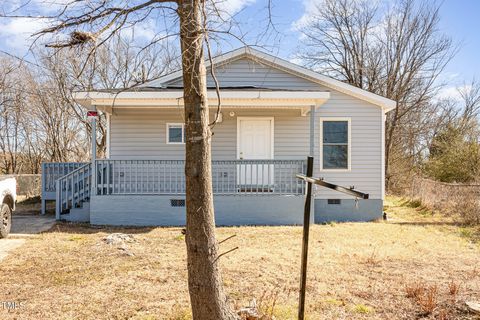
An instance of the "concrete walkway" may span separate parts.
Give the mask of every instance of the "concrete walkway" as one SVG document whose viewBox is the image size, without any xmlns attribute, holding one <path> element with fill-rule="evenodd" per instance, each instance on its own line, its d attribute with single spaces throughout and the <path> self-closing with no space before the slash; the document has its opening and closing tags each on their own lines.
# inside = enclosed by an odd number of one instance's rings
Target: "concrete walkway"
<svg viewBox="0 0 480 320">
<path fill-rule="evenodd" d="M 39 215 L 15 215 L 14 213 L 12 221 L 12 227 L 10 235 L 12 237 L 20 237 L 25 234 L 26 236 L 40 233 L 48 230 L 52 228 L 55 223 L 55 217 L 52 215 L 47 215 L 43 216 Z"/>
<path fill-rule="evenodd" d="M 0 261 L 4 259 L 8 254 L 25 243 L 27 238 L 39 233 L 51 229 L 55 223 L 55 217 L 51 216 L 27 215 L 15 215 L 14 213 L 12 220 L 12 228 L 9 237 L 5 239 L 0 239 Z"/>
</svg>

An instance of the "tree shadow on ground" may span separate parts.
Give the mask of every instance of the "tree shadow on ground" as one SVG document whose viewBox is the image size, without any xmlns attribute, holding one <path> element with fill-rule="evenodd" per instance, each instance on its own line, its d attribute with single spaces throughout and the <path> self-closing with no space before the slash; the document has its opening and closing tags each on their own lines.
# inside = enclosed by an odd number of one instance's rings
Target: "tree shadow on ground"
<svg viewBox="0 0 480 320">
<path fill-rule="evenodd" d="M 77 234 L 85 234 L 108 233 L 116 233 L 139 234 L 143 234 L 148 233 L 155 229 L 160 228 L 172 228 L 173 230 L 178 229 L 179 235 L 183 227 L 158 227 L 154 226 L 148 227 L 122 226 L 113 226 L 95 225 L 91 225 L 88 223 L 80 223 L 59 221 L 49 230 L 43 233 L 54 233 Z"/>
<path fill-rule="evenodd" d="M 393 224 L 399 225 L 424 226 L 454 226 L 461 227 L 462 225 L 456 222 L 440 221 L 391 221 L 388 223 Z"/>
</svg>

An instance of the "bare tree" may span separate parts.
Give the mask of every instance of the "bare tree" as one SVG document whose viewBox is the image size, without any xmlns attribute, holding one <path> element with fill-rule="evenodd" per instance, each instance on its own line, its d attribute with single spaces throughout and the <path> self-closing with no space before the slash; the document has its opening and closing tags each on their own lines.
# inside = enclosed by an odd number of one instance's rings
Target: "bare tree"
<svg viewBox="0 0 480 320">
<path fill-rule="evenodd" d="M 474 120 L 478 120 L 480 115 L 480 82 L 474 78 L 469 84 L 465 84 L 457 89 L 461 99 L 461 109 L 462 111 L 461 118 L 463 122 L 468 123 Z"/>
<path fill-rule="evenodd" d="M 37 55 L 43 66 L 51 88 L 56 93 L 55 98 L 66 108 L 67 112 L 75 117 L 85 128 L 85 141 L 87 146 L 90 139 L 91 124 L 87 121 L 83 108 L 74 101 L 72 93 L 76 91 L 85 91 L 95 89 L 118 89 L 129 88 L 158 77 L 175 69 L 178 65 L 176 58 L 176 51 L 163 44 L 153 44 L 145 48 L 136 46 L 130 36 L 115 35 L 110 42 L 99 48 L 95 48 L 95 54 L 90 55 L 88 51 L 76 48 L 67 48 L 50 52 L 40 51 Z M 97 125 L 97 157 L 104 157 L 106 150 L 106 130 L 107 122 L 105 113 L 101 113 Z M 81 154 L 88 156 L 89 148 Z"/>
<path fill-rule="evenodd" d="M 86 121 L 85 112 L 73 99 L 72 91 L 77 90 L 126 88 L 156 78 L 163 74 L 172 70 L 177 64 L 176 51 L 161 44 L 150 45 L 147 49 L 135 46 L 132 38 L 125 35 L 117 35 L 104 47 L 98 48 L 95 55 L 88 56 L 83 50 L 71 49 L 59 51 L 31 50 L 32 57 L 36 62 L 30 61 L 5 54 L 0 57 L 0 167 L 2 173 L 39 173 L 43 161 L 65 162 L 72 161 L 86 161 L 90 156 L 90 123 Z M 101 113 L 97 128 L 98 132 L 97 148 L 99 157 L 105 156 L 106 140 L 106 115 Z"/>
<path fill-rule="evenodd" d="M 386 146 L 385 150 L 386 176 L 388 182 L 394 174 L 393 165 L 404 163 L 405 156 L 413 162 L 409 154 L 416 154 L 416 145 L 410 143 L 412 136 L 420 127 L 415 125 L 419 116 L 431 106 L 430 101 L 439 88 L 438 77 L 455 53 L 456 49 L 451 40 L 439 31 L 439 6 L 422 1 L 406 0 L 395 0 L 391 8 L 380 7 L 379 2 L 364 0 L 325 0 L 310 20 L 301 30 L 305 36 L 304 44 L 305 48 L 300 55 L 307 65 L 360 88 L 368 90 L 396 101 L 398 107 L 388 114 L 386 126 Z"/>
<path fill-rule="evenodd" d="M 35 173 L 39 171 L 41 162 L 45 160 L 50 161 L 69 161 L 72 154 L 84 154 L 83 150 L 79 150 L 78 146 L 82 144 L 79 134 L 82 129 L 61 102 L 56 92 L 49 87 L 49 82 L 41 78 L 40 73 L 23 61 L 7 58 L 2 58 L 3 75 L 0 87 L 0 95 L 1 99 L 0 108 L 0 148 L 2 155 L 2 172 L 7 173 Z"/>
<path fill-rule="evenodd" d="M 28 71 L 23 64 L 19 64 L 6 57 L 2 57 L 0 63 L 0 121 L 0 146 L 2 169 L 3 173 L 18 173 L 21 169 L 21 148 L 23 144 L 24 137 L 23 135 L 24 121 L 27 115 L 26 103 L 27 99 L 26 93 L 23 89 L 25 83 L 24 80 L 28 75 Z"/>
</svg>

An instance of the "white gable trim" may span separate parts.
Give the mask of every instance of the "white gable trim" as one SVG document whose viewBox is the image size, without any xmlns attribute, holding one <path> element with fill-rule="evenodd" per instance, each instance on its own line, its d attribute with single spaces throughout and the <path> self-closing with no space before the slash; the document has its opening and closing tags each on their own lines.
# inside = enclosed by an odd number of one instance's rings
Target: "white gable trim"
<svg viewBox="0 0 480 320">
<path fill-rule="evenodd" d="M 330 93 L 322 91 L 272 91 L 250 90 L 230 90 L 228 91 L 220 91 L 220 95 L 222 103 L 222 107 L 231 107 L 240 108 L 244 107 L 257 108 L 279 108 L 299 109 L 304 117 L 310 111 L 310 107 L 313 106 L 317 109 L 330 98 Z M 73 97 L 76 102 L 88 108 L 94 106 L 110 114 L 114 108 L 150 107 L 153 108 L 176 108 L 184 105 L 183 96 L 183 89 L 178 89 L 169 91 L 126 91 L 117 93 L 109 92 L 74 92 Z M 218 101 L 217 93 L 213 90 L 208 90 L 207 92 L 209 107 L 217 107 Z"/>
<path fill-rule="evenodd" d="M 213 58 L 213 65 L 220 65 L 245 57 L 251 58 L 253 60 L 306 79 L 346 94 L 363 100 L 369 102 L 382 108 L 383 112 L 388 112 L 396 107 L 396 102 L 381 96 L 334 79 L 323 75 L 285 60 L 248 47 L 243 47 Z M 181 70 L 147 83 L 142 86 L 147 87 L 152 86 L 160 87 L 172 81 L 182 77 L 182 72 Z M 206 61 L 206 68 L 210 67 L 210 62 Z"/>
<path fill-rule="evenodd" d="M 275 99 L 326 100 L 330 99 L 330 93 L 323 91 L 284 91 L 280 90 L 276 91 L 266 91 L 251 89 L 253 90 L 220 90 L 220 97 L 223 99 Z M 80 101 L 94 99 L 150 99 L 183 99 L 183 89 L 177 89 L 176 90 L 166 91 L 125 91 L 117 93 L 111 92 L 101 92 L 97 91 L 85 92 L 75 92 L 73 95 L 75 100 Z M 208 99 L 217 99 L 217 94 L 215 90 L 207 90 Z"/>
</svg>

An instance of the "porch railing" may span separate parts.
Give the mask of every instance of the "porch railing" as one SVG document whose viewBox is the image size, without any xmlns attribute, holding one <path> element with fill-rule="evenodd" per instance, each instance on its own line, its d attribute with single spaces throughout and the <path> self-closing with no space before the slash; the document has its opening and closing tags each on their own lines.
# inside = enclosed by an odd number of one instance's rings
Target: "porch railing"
<svg viewBox="0 0 480 320">
<path fill-rule="evenodd" d="M 51 200 L 56 200 L 56 181 L 60 178 L 79 168 L 80 167 L 85 165 L 87 163 L 77 162 L 67 162 L 63 163 L 59 162 L 51 162 L 49 163 L 42 163 L 41 182 L 41 213 L 44 214 L 46 213 L 46 201 Z"/>
<path fill-rule="evenodd" d="M 82 203 L 89 200 L 90 196 L 92 168 L 91 163 L 87 163 L 63 176 L 56 181 L 56 216 L 58 220 L 60 218 L 60 214 L 64 213 L 68 209 L 81 207 Z"/>
<path fill-rule="evenodd" d="M 65 163 L 57 162 L 51 162 L 47 163 L 42 163 L 42 193 L 47 192 L 56 192 L 56 181 L 60 178 L 77 169 L 80 167 L 85 165 L 87 163 L 81 162 L 63 162 Z"/>
<path fill-rule="evenodd" d="M 213 160 L 212 167 L 213 193 L 217 194 L 230 195 L 254 194 L 258 195 L 279 194 L 299 195 L 304 194 L 305 188 L 304 183 L 296 179 L 296 174 L 304 173 L 306 161 L 302 160 Z M 97 195 L 139 194 L 185 194 L 184 160 L 96 160 L 96 166 L 95 182 Z"/>
</svg>

